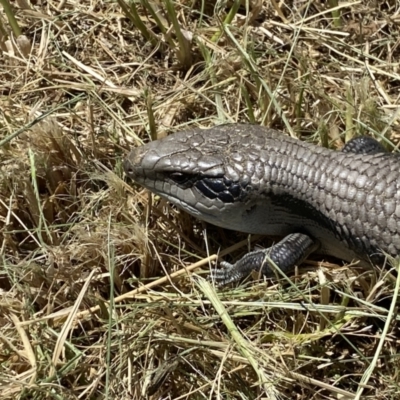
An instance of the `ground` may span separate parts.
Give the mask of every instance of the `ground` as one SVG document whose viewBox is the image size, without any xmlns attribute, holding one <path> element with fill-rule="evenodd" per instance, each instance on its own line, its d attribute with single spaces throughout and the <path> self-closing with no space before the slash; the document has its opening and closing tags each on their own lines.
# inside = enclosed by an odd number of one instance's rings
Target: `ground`
<svg viewBox="0 0 400 400">
<path fill-rule="evenodd" d="M 87 1 L 19 1 L 0 9 L 0 256 L 0 398 L 5 399 L 176 399 L 191 398 L 256 399 L 400 399 L 399 370 L 400 321 L 396 311 L 399 280 L 393 270 L 377 266 L 367 271 L 334 259 L 311 258 L 298 268 L 290 280 L 249 280 L 229 288 L 215 288 L 205 279 L 218 251 L 224 260 L 236 260 L 255 242 L 268 245 L 270 239 L 256 238 L 202 224 L 125 179 L 121 163 L 130 148 L 180 130 L 239 121 L 269 126 L 306 141 L 338 150 L 352 137 L 363 134 L 378 138 L 390 151 L 396 151 L 400 136 L 399 117 L 400 1 L 221 1 L 172 0 L 123 2 Z"/>
</svg>

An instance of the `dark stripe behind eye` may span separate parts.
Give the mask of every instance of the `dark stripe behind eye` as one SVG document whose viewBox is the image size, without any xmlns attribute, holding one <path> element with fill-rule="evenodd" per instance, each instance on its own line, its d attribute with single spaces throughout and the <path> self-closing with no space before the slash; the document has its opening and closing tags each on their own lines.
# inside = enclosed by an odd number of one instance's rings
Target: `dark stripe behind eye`
<svg viewBox="0 0 400 400">
<path fill-rule="evenodd" d="M 221 179 L 209 179 L 205 178 L 203 180 L 207 186 L 208 187 L 214 192 L 218 193 L 223 191 L 226 190 L 226 186 L 223 180 Z"/>
<path fill-rule="evenodd" d="M 205 196 L 211 199 L 214 199 L 218 197 L 218 194 L 214 192 L 207 186 L 203 180 L 200 180 L 196 182 L 196 188 Z"/>
</svg>

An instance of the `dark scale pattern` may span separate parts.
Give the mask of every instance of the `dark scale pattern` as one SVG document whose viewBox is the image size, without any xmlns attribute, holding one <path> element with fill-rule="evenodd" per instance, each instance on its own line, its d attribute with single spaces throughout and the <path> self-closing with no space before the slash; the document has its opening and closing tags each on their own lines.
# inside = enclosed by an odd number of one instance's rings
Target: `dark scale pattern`
<svg viewBox="0 0 400 400">
<path fill-rule="evenodd" d="M 349 140 L 343 148 L 342 151 L 346 153 L 350 152 L 360 154 L 370 154 L 385 153 L 386 151 L 384 147 L 378 142 L 374 139 L 366 136 L 357 137 Z"/>
<path fill-rule="evenodd" d="M 180 132 L 163 139 L 133 150 L 125 162 L 125 171 L 134 180 L 199 218 L 225 228 L 239 230 L 250 233 L 260 233 L 286 236 L 295 233 L 305 234 L 314 244 L 319 243 L 321 252 L 340 257 L 348 261 L 357 258 L 366 261 L 382 251 L 396 257 L 400 252 L 400 157 L 386 153 L 383 147 L 372 139 L 358 138 L 348 143 L 342 152 L 318 147 L 286 136 L 280 132 L 254 125 L 230 124 L 204 130 L 198 129 Z"/>
<path fill-rule="evenodd" d="M 195 187 L 205 196 L 210 199 L 218 198 L 225 203 L 233 203 L 234 201 L 238 201 L 242 193 L 242 187 L 238 183 L 234 183 L 230 180 L 222 178 L 200 178 L 195 182 Z"/>
<path fill-rule="evenodd" d="M 300 142 L 281 136 L 279 140 L 271 139 L 264 146 L 262 151 L 275 151 L 279 155 L 273 164 L 269 163 L 265 171 L 264 180 L 260 186 L 264 185 L 264 192 L 268 193 L 271 189 L 274 194 L 282 193 L 303 201 L 330 221 L 331 225 L 336 230 L 336 236 L 346 242 L 348 246 L 357 252 L 376 252 L 375 244 L 385 251 L 397 256 L 399 249 L 399 220 L 393 213 L 393 209 L 398 208 L 399 201 L 397 171 L 400 165 L 398 157 L 380 153 L 373 155 L 343 154 L 316 147 L 310 148 L 314 153 L 321 156 L 313 160 Z M 384 235 L 387 226 L 391 226 L 391 235 Z M 308 162 L 312 159 L 313 163 Z"/>
</svg>

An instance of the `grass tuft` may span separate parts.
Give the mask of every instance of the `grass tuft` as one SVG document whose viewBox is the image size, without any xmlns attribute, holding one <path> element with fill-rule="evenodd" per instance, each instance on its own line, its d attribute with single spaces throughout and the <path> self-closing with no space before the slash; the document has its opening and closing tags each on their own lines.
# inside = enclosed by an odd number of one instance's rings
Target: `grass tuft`
<svg viewBox="0 0 400 400">
<path fill-rule="evenodd" d="M 398 2 L 235 1 L 229 2 L 136 0 L 132 1 L 50 2 L 15 2 L 10 9 L 16 24 L 0 8 L 0 287 L 0 398 L 5 399 L 181 398 L 272 399 L 397 399 L 400 395 L 399 318 L 396 313 L 399 280 L 389 269 L 366 271 L 357 266 L 315 256 L 305 262 L 289 280 L 251 281 L 218 291 L 203 279 L 218 257 L 234 261 L 257 242 L 268 246 L 272 239 L 256 238 L 202 224 L 137 186 L 124 181 L 121 162 L 130 148 L 182 129 L 236 121 L 264 124 L 315 144 L 338 149 L 353 136 L 370 134 L 392 150 L 399 146 L 398 89 L 399 85 Z"/>
</svg>

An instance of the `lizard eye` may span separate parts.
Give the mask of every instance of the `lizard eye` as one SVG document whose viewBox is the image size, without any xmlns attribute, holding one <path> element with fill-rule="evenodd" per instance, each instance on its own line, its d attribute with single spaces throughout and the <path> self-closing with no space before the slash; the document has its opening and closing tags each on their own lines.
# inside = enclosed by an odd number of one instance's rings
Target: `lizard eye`
<svg viewBox="0 0 400 400">
<path fill-rule="evenodd" d="M 191 178 L 191 176 L 187 174 L 179 172 L 174 172 L 169 175 L 169 176 L 171 180 L 180 185 L 182 185 L 188 182 Z"/>
</svg>

